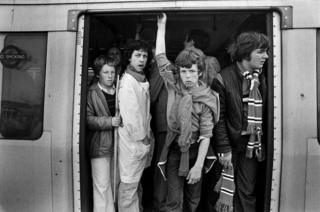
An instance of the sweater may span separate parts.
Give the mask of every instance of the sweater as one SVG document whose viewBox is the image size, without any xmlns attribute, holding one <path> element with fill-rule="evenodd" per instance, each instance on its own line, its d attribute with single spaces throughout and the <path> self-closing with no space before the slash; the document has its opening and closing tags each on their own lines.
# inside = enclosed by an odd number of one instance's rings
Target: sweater
<svg viewBox="0 0 320 212">
<path fill-rule="evenodd" d="M 174 140 L 175 141 L 179 142 L 181 153 L 179 172 L 179 175 L 186 176 L 189 170 L 189 152 L 188 152 L 191 142 L 193 142 L 191 138 L 193 133 L 199 132 L 199 138 L 195 141 L 200 142 L 202 138 L 210 138 L 212 135 L 212 131 L 214 124 L 213 122 L 217 122 L 219 118 L 219 100 L 218 95 L 204 84 L 203 82 L 199 81 L 199 87 L 195 87 L 191 89 L 186 89 L 180 79 L 176 79 L 172 71 L 173 67 L 164 54 L 156 55 L 156 60 L 158 65 L 159 71 L 163 79 L 168 91 L 167 117 L 168 127 L 168 133 L 166 139 L 166 143 L 163 148 L 158 165 L 165 179 L 165 166 L 168 154 L 168 149 Z M 211 146 L 209 146 L 207 157 L 210 161 L 208 166 L 205 166 L 206 172 L 210 169 L 214 161 L 215 157 L 211 148 Z"/>
</svg>

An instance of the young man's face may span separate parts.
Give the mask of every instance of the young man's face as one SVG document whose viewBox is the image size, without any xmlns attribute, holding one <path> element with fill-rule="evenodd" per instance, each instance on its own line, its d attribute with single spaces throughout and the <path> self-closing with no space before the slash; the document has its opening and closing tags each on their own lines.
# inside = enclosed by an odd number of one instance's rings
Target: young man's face
<svg viewBox="0 0 320 212">
<path fill-rule="evenodd" d="M 194 41 L 193 40 L 189 40 L 188 42 L 189 37 L 187 34 L 183 43 L 184 47 L 185 48 L 189 48 L 194 47 Z"/>
<path fill-rule="evenodd" d="M 115 62 L 115 66 L 119 65 L 119 64 L 121 60 L 121 53 L 119 49 L 114 47 L 112 48 L 108 51 L 108 56 L 114 60 Z"/>
<path fill-rule="evenodd" d="M 130 64 L 130 65 L 134 67 L 138 72 L 142 72 L 146 65 L 148 57 L 148 53 L 146 51 L 140 50 L 134 50 L 132 54 L 130 60 L 129 58 Z"/>
<path fill-rule="evenodd" d="M 198 86 L 199 76 L 199 70 L 197 64 L 193 64 L 190 68 L 182 67 L 180 67 L 180 77 L 184 85 L 189 88 L 196 86 Z"/>
<path fill-rule="evenodd" d="M 99 83 L 104 87 L 112 87 L 114 82 L 115 76 L 115 67 L 107 64 L 105 64 L 102 68 L 99 74 Z"/>
<path fill-rule="evenodd" d="M 248 68 L 252 69 L 250 70 L 260 69 L 262 68 L 265 62 L 268 58 L 267 50 L 265 49 L 256 49 L 252 51 L 250 55 L 250 59 L 248 61 Z"/>
</svg>

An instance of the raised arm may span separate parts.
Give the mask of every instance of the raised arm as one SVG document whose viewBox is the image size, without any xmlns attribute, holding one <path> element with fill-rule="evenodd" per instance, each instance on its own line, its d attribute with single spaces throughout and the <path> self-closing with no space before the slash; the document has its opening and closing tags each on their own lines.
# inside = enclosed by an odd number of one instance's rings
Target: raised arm
<svg viewBox="0 0 320 212">
<path fill-rule="evenodd" d="M 158 18 L 158 26 L 156 42 L 155 57 L 157 64 L 160 76 L 162 77 L 168 89 L 169 84 L 171 86 L 175 86 L 176 82 L 176 80 L 174 76 L 175 66 L 171 64 L 171 62 L 167 59 L 166 55 L 165 38 L 166 22 L 167 18 L 166 14 L 162 13 Z"/>
<path fill-rule="evenodd" d="M 156 44 L 155 55 L 158 55 L 162 53 L 166 53 L 165 42 L 166 25 L 167 17 L 165 13 L 162 13 L 162 14 L 158 16 L 158 20 L 157 24 L 158 28 L 157 33 Z"/>
</svg>

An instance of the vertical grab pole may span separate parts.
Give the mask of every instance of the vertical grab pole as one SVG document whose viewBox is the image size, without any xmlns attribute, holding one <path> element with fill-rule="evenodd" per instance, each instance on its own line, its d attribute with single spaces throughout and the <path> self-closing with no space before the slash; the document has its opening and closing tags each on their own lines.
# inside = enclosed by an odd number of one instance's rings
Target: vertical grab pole
<svg viewBox="0 0 320 212">
<path fill-rule="evenodd" d="M 118 128 L 116 127 L 114 127 L 114 158 L 113 156 L 114 161 L 114 165 L 113 170 L 114 168 L 113 175 L 113 198 L 115 204 L 116 202 L 116 197 L 117 191 L 116 193 L 117 185 L 117 170 L 118 152 Z M 119 116 L 119 103 L 118 99 L 119 85 L 119 74 L 117 75 L 116 86 L 116 94 L 115 111 L 115 116 Z"/>
</svg>

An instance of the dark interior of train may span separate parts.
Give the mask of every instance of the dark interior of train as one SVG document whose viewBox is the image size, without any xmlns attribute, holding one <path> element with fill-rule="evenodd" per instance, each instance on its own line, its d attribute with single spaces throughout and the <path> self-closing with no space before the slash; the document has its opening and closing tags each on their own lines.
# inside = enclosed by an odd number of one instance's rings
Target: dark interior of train
<svg viewBox="0 0 320 212">
<path fill-rule="evenodd" d="M 227 53 L 226 48 L 230 41 L 241 32 L 246 31 L 258 31 L 267 34 L 271 38 L 270 25 L 267 12 L 263 11 L 196 11 L 168 11 L 167 16 L 166 47 L 167 55 L 170 60 L 174 60 L 176 55 L 183 49 L 183 43 L 186 33 L 192 29 L 201 29 L 210 34 L 210 43 L 204 51 L 206 55 L 213 56 L 217 58 L 222 68 L 230 64 L 231 62 Z M 84 29 L 89 29 L 88 38 L 88 53 L 87 58 L 88 82 L 91 74 L 90 71 L 94 58 L 102 54 L 106 54 L 108 49 L 115 46 L 123 50 L 127 42 L 131 39 L 135 39 L 136 31 L 138 25 L 142 26 L 142 30 L 139 37 L 152 43 L 155 41 L 157 26 L 157 13 L 153 12 L 147 12 L 136 13 L 110 13 L 92 14 L 89 18 L 89 26 Z M 81 203 L 83 211 L 92 211 L 92 189 L 90 175 L 90 162 L 87 153 L 87 143 L 83 140 L 81 148 Z M 268 165 L 264 164 L 263 170 L 259 172 L 262 180 L 258 186 L 258 191 L 259 195 L 258 202 L 259 211 L 265 211 L 269 204 L 268 202 L 270 174 L 267 170 Z M 152 171 L 147 169 L 144 174 L 142 181 L 144 188 L 143 203 L 145 211 L 149 211 L 152 201 Z M 265 68 L 270 67 L 270 61 Z M 271 74 L 266 74 L 269 79 Z"/>
<path fill-rule="evenodd" d="M 228 12 L 201 12 L 169 12 L 168 16 L 166 38 L 166 45 L 168 58 L 174 60 L 175 56 L 183 49 L 183 42 L 188 31 L 192 29 L 201 29 L 206 31 L 210 36 L 210 42 L 205 52 L 208 55 L 217 57 L 222 67 L 227 66 L 230 62 L 229 58 L 225 50 L 230 40 L 243 31 L 252 31 L 266 32 L 266 17 L 265 13 L 259 12 L 244 12 L 240 13 Z M 90 28 L 89 55 L 89 66 L 91 65 L 94 58 L 100 54 L 105 54 L 110 47 L 116 46 L 123 50 L 128 40 L 135 39 L 137 25 L 142 25 L 142 30 L 140 34 L 141 39 L 153 42 L 155 39 L 157 27 L 157 14 L 153 13 L 138 14 L 133 13 L 131 14 L 116 14 L 108 15 L 102 14 L 94 15 L 91 20 Z"/>
</svg>

